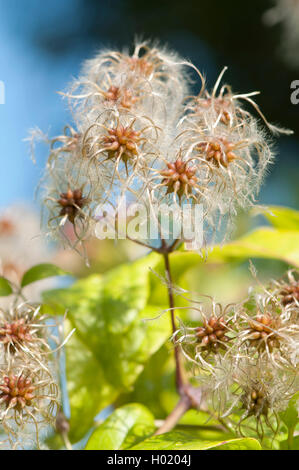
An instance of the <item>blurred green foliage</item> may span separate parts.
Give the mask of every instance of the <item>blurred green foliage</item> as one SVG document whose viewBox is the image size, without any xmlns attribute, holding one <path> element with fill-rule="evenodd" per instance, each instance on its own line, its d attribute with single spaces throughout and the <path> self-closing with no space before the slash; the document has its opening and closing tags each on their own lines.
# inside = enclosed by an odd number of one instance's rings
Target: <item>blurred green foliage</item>
<svg viewBox="0 0 299 470">
<path fill-rule="evenodd" d="M 67 387 L 71 409 L 70 436 L 72 442 L 77 442 L 96 426 L 95 417 L 110 404 L 117 409 L 94 432 L 86 448 L 127 448 L 136 444 L 135 448 L 185 449 L 224 448 L 260 448 L 260 444 L 253 439 L 233 439 L 230 444 L 221 442 L 223 437 L 212 439 L 201 432 L 212 427 L 218 433 L 217 423 L 204 412 L 188 411 L 180 421 L 179 426 L 193 426 L 191 433 L 176 430 L 164 436 L 154 437 L 136 445 L 138 440 L 153 432 L 153 419 L 163 419 L 174 407 L 178 398 L 174 386 L 174 372 L 169 315 L 167 311 L 167 292 L 163 261 L 158 254 L 152 253 L 133 262 L 128 262 L 101 274 L 92 274 L 76 282 L 68 288 L 51 290 L 44 293 L 45 311 L 54 314 L 68 312 L 65 322 L 65 331 L 75 328 L 75 332 L 65 346 Z M 173 275 L 175 285 L 188 289 L 187 297 L 196 298 L 204 294 L 212 295 L 217 301 L 230 302 L 244 298 L 250 285 L 256 283 L 248 268 L 248 259 L 252 260 L 258 268 L 258 275 L 263 281 L 273 277 L 273 271 L 280 276 L 288 266 L 299 266 L 299 214 L 292 209 L 270 208 L 274 216 L 266 212 L 266 217 L 272 225 L 257 228 L 222 247 L 214 247 L 205 259 L 201 254 L 181 249 L 170 256 Z M 191 324 L 197 321 L 188 304 L 180 295 L 175 297 L 176 306 L 185 307 L 175 313 Z M 299 421 L 292 410 L 285 414 Z M 287 426 L 290 418 L 282 417 Z"/>
</svg>

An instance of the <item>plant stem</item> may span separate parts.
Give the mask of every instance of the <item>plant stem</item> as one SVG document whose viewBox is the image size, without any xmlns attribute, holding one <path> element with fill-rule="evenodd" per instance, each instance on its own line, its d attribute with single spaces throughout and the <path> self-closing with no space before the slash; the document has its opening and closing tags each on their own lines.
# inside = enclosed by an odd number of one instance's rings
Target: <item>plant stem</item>
<svg viewBox="0 0 299 470">
<path fill-rule="evenodd" d="M 172 284 L 172 278 L 169 259 L 169 252 L 163 254 L 168 283 L 168 287 L 169 307 L 170 307 L 172 329 L 173 335 L 176 331 L 176 326 L 174 308 L 174 298 Z M 181 396 L 183 392 L 184 382 L 183 371 L 181 362 L 179 346 L 175 345 L 174 351 L 175 357 L 175 365 L 176 385 L 177 391 Z"/>
<path fill-rule="evenodd" d="M 56 430 L 61 436 L 64 444 L 67 450 L 73 450 L 72 447 L 68 434 L 69 430 L 69 423 L 67 419 L 62 410 L 63 409 L 59 409 L 56 419 Z"/>
<path fill-rule="evenodd" d="M 180 419 L 191 407 L 191 402 L 188 396 L 182 396 L 176 406 L 170 414 L 165 420 L 161 427 L 156 431 L 155 435 L 157 435 L 165 433 L 170 431 L 177 423 Z"/>
<path fill-rule="evenodd" d="M 126 236 L 127 240 L 128 240 L 137 244 L 141 246 L 150 250 L 156 251 L 152 248 L 152 247 L 145 243 L 137 239 L 134 239 L 128 236 L 128 235 Z"/>
<path fill-rule="evenodd" d="M 179 345 L 174 345 L 175 369 L 176 388 L 180 397 L 179 401 L 174 409 L 166 419 L 160 428 L 157 430 L 156 435 L 164 433 L 173 429 L 183 415 L 191 408 L 199 409 L 201 401 L 201 389 L 199 388 L 192 387 L 185 379 L 184 371 L 182 366 Z M 151 247 L 152 251 L 159 253 L 163 256 L 167 280 L 168 295 L 171 320 L 172 333 L 174 334 L 177 330 L 175 318 L 175 311 L 173 287 L 173 283 L 170 265 L 169 254 L 173 252 L 181 241 L 180 239 L 175 240 L 169 247 L 160 233 L 161 237 L 161 246 L 158 248 Z M 142 242 L 141 243 L 136 240 L 131 239 L 127 237 L 130 240 L 140 244 L 150 249 L 150 247 Z"/>
<path fill-rule="evenodd" d="M 67 432 L 65 432 L 61 433 L 61 435 L 65 446 L 66 448 L 66 450 L 73 450 L 71 443 L 69 439 L 68 434 Z"/>
<path fill-rule="evenodd" d="M 194 387 L 185 380 L 184 370 L 182 366 L 179 345 L 174 345 L 175 369 L 176 389 L 180 397 L 179 401 L 173 410 L 165 420 L 159 429 L 154 433 L 157 435 L 165 433 L 173 429 L 185 413 L 192 408 L 199 409 L 201 404 L 202 394 L 200 387 Z M 163 256 L 167 279 L 167 283 L 169 306 L 171 317 L 172 334 L 174 334 L 177 330 L 175 318 L 175 310 L 173 286 L 173 281 L 171 272 L 169 255 L 173 252 L 181 241 L 180 239 L 175 240 L 169 247 L 161 235 L 161 246 L 158 248 L 151 247 L 142 242 L 127 237 L 128 239 L 145 247 L 149 248 Z M 228 425 L 220 418 L 216 418 L 224 431 L 230 432 L 231 431 Z"/>
<path fill-rule="evenodd" d="M 294 437 L 295 426 L 291 426 L 293 427 L 288 428 L 288 440 L 287 438 L 288 444 L 288 450 L 292 450 L 293 449 L 293 445 Z"/>
</svg>

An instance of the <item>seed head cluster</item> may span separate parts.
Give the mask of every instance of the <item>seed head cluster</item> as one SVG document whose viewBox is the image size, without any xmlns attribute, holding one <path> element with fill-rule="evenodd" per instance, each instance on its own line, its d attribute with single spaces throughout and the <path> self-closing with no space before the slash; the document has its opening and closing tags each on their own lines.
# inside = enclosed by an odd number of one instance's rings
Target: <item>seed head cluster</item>
<svg viewBox="0 0 299 470">
<path fill-rule="evenodd" d="M 243 302 L 225 307 L 212 302 L 210 307 L 195 303 L 190 306 L 199 317 L 199 325 L 187 326 L 182 323 L 179 329 L 173 336 L 174 343 L 179 345 L 188 362 L 193 365 L 195 375 L 207 392 L 207 400 L 211 400 L 213 408 L 218 410 L 220 416 L 225 417 L 234 414 L 239 416 L 238 429 L 241 435 L 246 434 L 246 430 L 252 420 L 260 437 L 264 437 L 265 427 L 277 433 L 279 425 L 278 413 L 286 408 L 291 397 L 298 391 L 299 383 L 299 307 L 297 299 L 298 273 L 293 270 L 288 272 L 284 278 L 270 283 L 267 287 L 257 289 Z"/>
<path fill-rule="evenodd" d="M 235 94 L 229 85 L 221 84 L 226 68 L 221 72 L 211 92 L 202 74 L 194 65 L 160 46 L 146 42 L 136 43 L 132 52 L 107 50 L 101 51 L 93 58 L 85 62 L 79 76 L 62 94 L 68 103 L 75 122 L 65 127 L 59 136 L 49 138 L 36 129 L 32 134 L 33 139 L 43 139 L 50 148 L 44 176 L 41 182 L 45 224 L 50 235 L 58 237 L 80 252 L 83 242 L 94 233 L 96 208 L 102 203 L 116 207 L 118 198 L 126 195 L 152 209 L 158 205 L 175 206 L 177 216 L 187 206 L 202 205 L 203 211 L 204 240 L 211 233 L 218 234 L 219 222 L 228 221 L 223 237 L 231 230 L 232 220 L 240 208 L 247 209 L 254 205 L 267 171 L 274 158 L 270 134 L 292 133 L 269 123 L 253 98 L 258 92 Z M 212 301 L 208 310 L 198 303 L 190 307 L 200 316 L 197 324 L 190 326 L 182 325 L 173 335 L 173 340 L 193 366 L 198 380 L 204 384 L 221 416 L 239 413 L 238 428 L 241 434 L 248 420 L 255 420 L 258 433 L 263 437 L 265 425 L 273 430 L 278 426 L 277 413 L 284 408 L 298 386 L 299 349 L 298 282 L 295 273 L 289 273 L 286 280 L 274 282 L 261 292 L 257 292 L 240 304 L 223 306 Z M 6 316 L 0 329 L 0 340 L 7 363 L 0 386 L 0 398 L 3 409 L 3 425 L 8 427 L 9 420 L 25 422 L 36 416 L 40 409 L 40 399 L 47 398 L 51 412 L 57 397 L 49 394 L 55 390 L 48 367 L 44 365 L 44 356 L 47 349 L 46 329 L 39 328 L 44 322 L 38 311 L 26 313 L 23 309 L 20 316 L 13 311 L 11 319 Z M 30 356 L 37 367 L 17 373 L 19 361 Z M 191 73 L 196 74 L 199 90 L 191 90 Z M 2 231 L 10 230 L 3 224 Z"/>
<path fill-rule="evenodd" d="M 14 302 L 9 309 L 0 310 L 0 350 L 1 356 L 0 379 L 0 423 L 8 438 L 2 443 L 7 445 L 11 448 L 18 448 L 39 447 L 43 430 L 46 432 L 49 425 L 54 425 L 56 413 L 59 405 L 59 399 L 58 386 L 55 379 L 56 374 L 49 344 L 51 337 L 51 328 L 45 316 L 40 313 L 40 307 L 25 302 L 19 303 Z"/>
<path fill-rule="evenodd" d="M 76 248 L 93 233 L 96 206 L 107 203 L 116 206 L 117 197 L 127 195 L 151 208 L 159 204 L 174 205 L 178 214 L 184 205 L 203 204 L 204 226 L 209 231 L 217 232 L 217 221 L 232 218 L 240 207 L 246 208 L 254 203 L 269 164 L 273 159 L 273 154 L 267 133 L 261 126 L 257 116 L 269 132 L 289 132 L 270 125 L 252 98 L 256 93 L 234 94 L 228 85 L 220 86 L 225 68 L 220 75 L 211 93 L 207 89 L 205 79 L 195 66 L 163 48 L 145 41 L 136 44 L 132 54 L 127 51 L 101 51 L 92 59 L 85 62 L 80 75 L 62 94 L 68 102 L 74 118 L 74 124 L 66 126 L 61 135 L 50 139 L 35 130 L 32 137 L 43 138 L 51 147 L 44 177 L 41 184 L 43 188 L 44 218 L 49 233 L 69 242 L 65 225 L 72 225 L 75 241 L 71 242 Z M 190 87 L 190 73 L 196 73 L 200 86 L 200 92 L 192 97 Z M 247 110 L 246 105 L 258 112 L 256 118 Z"/>
</svg>

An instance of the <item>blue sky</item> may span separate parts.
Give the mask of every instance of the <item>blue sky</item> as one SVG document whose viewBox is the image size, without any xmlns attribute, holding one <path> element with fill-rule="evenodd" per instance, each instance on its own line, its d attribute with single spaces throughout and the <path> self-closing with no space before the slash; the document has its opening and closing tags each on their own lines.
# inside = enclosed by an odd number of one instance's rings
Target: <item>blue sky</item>
<svg viewBox="0 0 299 470">
<path fill-rule="evenodd" d="M 73 0 L 51 1 L 51 9 L 44 9 L 44 3 L 30 0 L 25 2 L 18 0 L 9 1 L 0 0 L 0 79 L 5 85 L 5 104 L 0 105 L 0 156 L 2 164 L 2 170 L 0 174 L 0 207 L 24 199 L 31 201 L 43 164 L 42 157 L 37 167 L 32 164 L 28 150 L 28 143 L 24 142 L 30 129 L 37 126 L 46 131 L 56 134 L 68 118 L 68 114 L 65 104 L 56 92 L 64 89 L 71 76 L 77 74 L 84 52 L 77 47 L 62 55 L 46 54 L 39 48 L 34 46 L 34 34 L 46 24 L 50 30 L 58 21 L 64 21 L 68 25 L 75 19 L 68 15 L 77 2 Z M 44 151 L 44 160 L 46 156 Z"/>
</svg>

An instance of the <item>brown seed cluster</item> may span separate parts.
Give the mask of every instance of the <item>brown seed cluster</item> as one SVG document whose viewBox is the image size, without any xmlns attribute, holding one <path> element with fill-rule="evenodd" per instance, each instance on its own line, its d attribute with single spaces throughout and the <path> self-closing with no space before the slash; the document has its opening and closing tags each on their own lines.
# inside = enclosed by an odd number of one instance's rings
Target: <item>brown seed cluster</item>
<svg viewBox="0 0 299 470">
<path fill-rule="evenodd" d="M 108 130 L 109 136 L 105 136 L 103 139 L 104 147 L 108 150 L 108 159 L 115 159 L 120 158 L 126 163 L 130 160 L 136 155 L 138 155 L 138 144 L 140 140 L 140 131 L 134 131 L 131 126 L 125 127 L 119 124 L 116 128 L 110 129 Z"/>
<path fill-rule="evenodd" d="M 7 408 L 16 408 L 19 412 L 26 406 L 30 406 L 32 401 L 34 397 L 34 392 L 35 388 L 33 384 L 31 379 L 23 375 L 17 376 L 10 374 L 11 375 L 4 376 L 2 380 L 2 384 L 0 386 L 0 401 L 5 403 Z"/>
<path fill-rule="evenodd" d="M 274 319 L 271 315 L 266 313 L 266 314 L 257 315 L 255 319 L 251 319 L 247 321 L 250 327 L 250 331 L 248 337 L 247 337 L 251 345 L 256 347 L 259 349 L 265 349 L 266 345 L 271 353 L 274 348 L 278 348 L 280 345 L 279 338 L 275 331 L 279 326 L 280 322 L 279 318 Z"/>
<path fill-rule="evenodd" d="M 236 154 L 232 151 L 236 148 L 236 144 L 230 142 L 225 138 L 218 138 L 217 140 L 206 143 L 201 143 L 197 146 L 197 150 L 204 155 L 205 160 L 209 161 L 214 165 L 218 167 L 223 167 L 227 168 L 231 162 L 238 158 Z"/>
<path fill-rule="evenodd" d="M 285 306 L 294 303 L 299 303 L 299 282 L 293 284 L 287 285 L 281 290 L 280 294 L 282 297 L 282 304 Z"/>
<path fill-rule="evenodd" d="M 10 322 L 5 322 L 4 325 L 0 326 L 0 342 L 6 346 L 13 345 L 17 345 L 20 343 L 29 342 L 33 340 L 32 336 L 30 332 L 30 326 L 25 322 L 27 321 L 23 318 Z"/>
<path fill-rule="evenodd" d="M 121 106 L 127 109 L 129 109 L 135 104 L 138 99 L 137 97 L 134 97 L 131 91 L 127 89 L 122 89 L 118 87 L 112 85 L 105 93 L 104 91 L 104 96 L 107 101 L 116 102 L 119 100 Z"/>
<path fill-rule="evenodd" d="M 130 70 L 145 77 L 149 77 L 153 71 L 155 66 L 151 63 L 144 57 L 138 58 L 140 57 L 130 57 L 128 60 Z"/>
<path fill-rule="evenodd" d="M 198 179 L 195 175 L 196 173 L 196 169 L 187 165 L 180 157 L 173 163 L 167 163 L 167 168 L 159 173 L 163 176 L 162 184 L 167 186 L 167 194 L 175 192 L 180 198 L 184 195 L 188 196 L 192 193 L 192 189 L 197 183 Z"/>
<path fill-rule="evenodd" d="M 229 125 L 231 121 L 231 115 L 228 110 L 231 106 L 230 102 L 228 99 L 222 98 L 214 98 L 216 99 L 208 98 L 200 98 L 197 100 L 197 104 L 198 108 L 202 108 L 207 109 L 211 108 L 213 105 L 213 107 L 216 112 L 220 117 L 220 122 L 225 125 Z"/>
<path fill-rule="evenodd" d="M 86 205 L 88 200 L 83 195 L 82 189 L 75 189 L 73 190 L 69 188 L 66 193 L 60 193 L 60 199 L 56 202 L 62 207 L 59 215 L 62 216 L 67 215 L 70 222 L 74 224 L 76 216 L 78 215 L 79 209 L 82 209 Z"/>
<path fill-rule="evenodd" d="M 254 415 L 255 416 L 260 416 L 262 415 L 267 416 L 269 407 L 268 401 L 263 390 L 253 389 L 249 393 L 245 393 L 241 398 L 243 404 L 243 408 L 246 408 L 248 412 L 248 416 Z"/>
<path fill-rule="evenodd" d="M 196 329 L 196 335 L 198 339 L 200 346 L 205 349 L 210 350 L 216 351 L 219 349 L 225 349 L 225 343 L 229 341 L 229 337 L 226 334 L 228 327 L 227 323 L 223 317 L 218 317 L 213 316 L 204 321 L 203 326 Z"/>
</svg>

